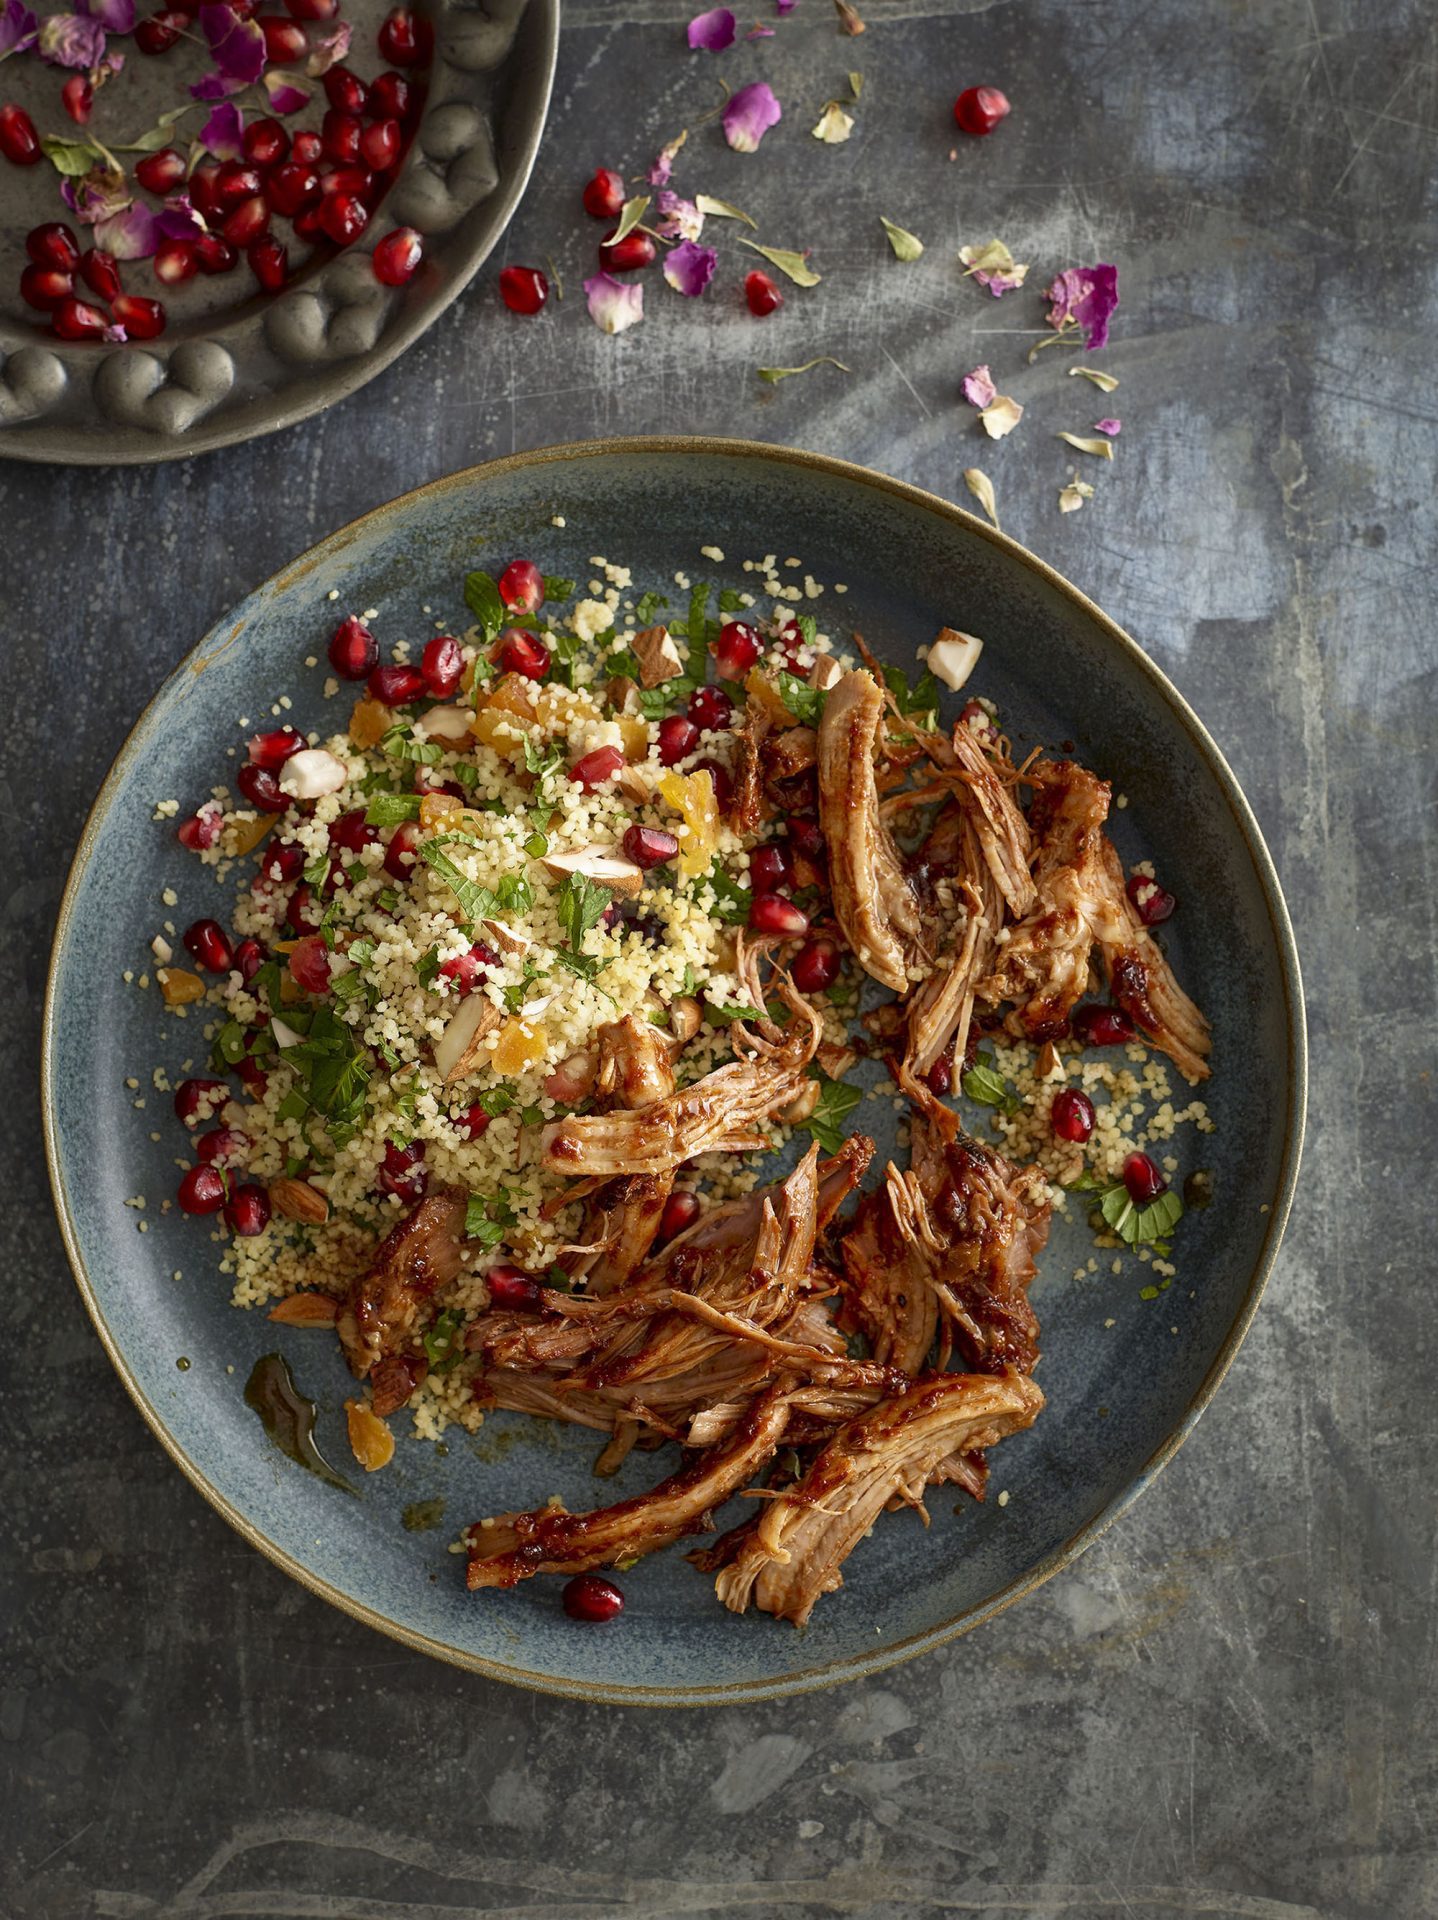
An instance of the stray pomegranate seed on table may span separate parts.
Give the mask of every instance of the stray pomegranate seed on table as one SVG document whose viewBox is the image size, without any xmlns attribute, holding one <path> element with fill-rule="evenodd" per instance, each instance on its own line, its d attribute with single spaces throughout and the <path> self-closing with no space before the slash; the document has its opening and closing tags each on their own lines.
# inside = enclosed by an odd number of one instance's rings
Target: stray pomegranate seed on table
<svg viewBox="0 0 1438 1920">
<path fill-rule="evenodd" d="M 602 1623 L 616 1618 L 623 1610 L 625 1603 L 624 1595 L 616 1584 L 596 1574 L 586 1573 L 571 1578 L 563 1588 L 562 1603 L 565 1611 L 571 1618 L 588 1623 Z"/>
<path fill-rule="evenodd" d="M 547 302 L 549 288 L 546 276 L 536 268 L 508 264 L 502 269 L 499 278 L 501 296 L 506 306 L 513 312 L 527 316 L 537 315 Z"/>
<path fill-rule="evenodd" d="M 955 101 L 954 118 L 960 129 L 969 135 L 980 137 L 990 134 L 1011 111 L 1010 103 L 1005 95 L 996 88 L 981 86 L 965 89 Z"/>
<path fill-rule="evenodd" d="M 625 198 L 623 177 L 618 171 L 600 167 L 585 186 L 582 196 L 584 210 L 593 217 L 603 219 L 614 219 L 622 212 Z"/>
</svg>

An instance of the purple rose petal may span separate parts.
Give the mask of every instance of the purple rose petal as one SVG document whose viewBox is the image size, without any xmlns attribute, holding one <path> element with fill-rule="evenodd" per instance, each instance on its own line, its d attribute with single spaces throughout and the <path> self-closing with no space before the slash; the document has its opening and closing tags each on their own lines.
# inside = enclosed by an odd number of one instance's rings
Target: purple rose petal
<svg viewBox="0 0 1438 1920">
<path fill-rule="evenodd" d="M 313 78 L 320 78 L 332 67 L 345 59 L 350 49 L 353 30 L 348 23 L 340 21 L 331 32 L 319 38 L 312 48 L 306 67 L 307 74 Z"/>
<path fill-rule="evenodd" d="M 1121 421 L 1116 418 L 1105 418 L 1094 423 L 1095 430 L 1111 438 L 1117 436 L 1121 430 Z"/>
<path fill-rule="evenodd" d="M 688 44 L 691 50 L 721 51 L 733 45 L 736 34 L 736 17 L 728 7 L 717 7 L 694 17 L 687 26 Z"/>
<path fill-rule="evenodd" d="M 215 63 L 215 72 L 190 87 L 190 92 L 196 99 L 219 99 L 259 80 L 265 66 L 265 44 L 263 31 L 255 20 L 242 20 L 228 4 L 202 5 L 199 12 L 199 23 Z"/>
<path fill-rule="evenodd" d="M 792 14 L 797 0 L 776 0 L 776 12 L 780 17 Z"/>
<path fill-rule="evenodd" d="M 717 250 L 696 244 L 686 238 L 668 253 L 664 261 L 663 274 L 666 281 L 680 293 L 691 298 L 697 297 L 703 293 L 712 279 L 717 263 Z"/>
<path fill-rule="evenodd" d="M 704 217 L 694 202 L 683 198 L 671 190 L 659 191 L 656 201 L 657 212 L 663 216 L 657 223 L 656 230 L 662 237 L 679 240 L 697 240 L 703 227 Z"/>
<path fill-rule="evenodd" d="M 106 41 L 105 31 L 99 22 L 78 14 L 57 14 L 45 19 L 40 25 L 36 42 L 36 49 L 42 61 L 52 65 L 86 72 L 98 66 L 104 57 Z"/>
<path fill-rule="evenodd" d="M 643 290 L 641 284 L 625 284 L 604 271 L 583 282 L 590 315 L 601 331 L 607 334 L 618 334 L 643 319 Z"/>
<path fill-rule="evenodd" d="M 168 238 L 186 240 L 196 239 L 207 230 L 205 223 L 193 209 L 188 192 L 183 191 L 169 197 L 156 217 L 158 232 Z"/>
<path fill-rule="evenodd" d="M 126 329 L 121 323 L 113 322 L 105 327 L 102 337 L 105 342 L 111 344 L 126 344 L 129 337 Z"/>
<path fill-rule="evenodd" d="M 981 409 L 986 407 L 995 399 L 997 391 L 987 364 L 977 367 L 963 379 L 961 386 L 965 399 L 973 406 Z"/>
<path fill-rule="evenodd" d="M 755 82 L 741 89 L 730 98 L 723 109 L 722 122 L 726 139 L 732 150 L 751 153 L 756 150 L 765 131 L 778 122 L 782 116 L 780 104 L 769 86 L 763 82 Z"/>
<path fill-rule="evenodd" d="M 77 179 L 67 177 L 61 181 L 60 190 L 61 198 L 82 225 L 94 225 L 122 212 L 131 205 L 132 199 L 123 174 L 98 165 L 88 174 Z"/>
<path fill-rule="evenodd" d="M 12 53 L 25 51 L 34 45 L 37 37 L 37 24 L 35 15 L 22 4 L 22 0 L 8 0 L 0 14 L 0 60 Z"/>
<path fill-rule="evenodd" d="M 131 32 L 135 24 L 137 11 L 135 0 L 79 0 L 80 11 L 95 20 L 109 33 L 121 35 Z"/>
<path fill-rule="evenodd" d="M 1056 328 L 1075 323 L 1086 330 L 1085 350 L 1100 350 L 1108 341 L 1108 321 L 1119 303 L 1117 266 L 1099 263 L 1090 268 L 1068 269 L 1059 274 L 1045 291 L 1044 297 L 1051 303 L 1047 318 L 1050 325 Z"/>
<path fill-rule="evenodd" d="M 309 103 L 312 94 L 276 73 L 268 72 L 263 76 L 263 84 L 268 95 L 271 112 L 286 117 L 300 111 Z"/>
<path fill-rule="evenodd" d="M 226 101 L 216 106 L 200 130 L 198 137 L 200 143 L 211 156 L 220 159 L 241 159 L 243 155 L 243 118 L 240 110 L 234 103 Z"/>
<path fill-rule="evenodd" d="M 124 210 L 110 215 L 94 224 L 94 239 L 96 247 L 123 261 L 146 259 L 154 256 L 160 235 L 157 217 L 148 207 L 134 204 Z"/>
</svg>

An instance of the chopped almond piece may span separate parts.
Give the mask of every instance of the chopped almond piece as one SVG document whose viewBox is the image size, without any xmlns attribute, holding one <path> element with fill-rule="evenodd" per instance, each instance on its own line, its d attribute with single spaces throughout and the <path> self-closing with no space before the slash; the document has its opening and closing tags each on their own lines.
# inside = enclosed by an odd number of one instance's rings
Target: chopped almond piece
<svg viewBox="0 0 1438 1920">
<path fill-rule="evenodd" d="M 637 895 L 644 885 L 644 872 L 635 864 L 610 849 L 593 846 L 571 852 L 553 853 L 545 856 L 542 863 L 550 873 L 561 879 L 577 874 L 616 893 L 629 897 Z"/>
<path fill-rule="evenodd" d="M 635 634 L 631 647 L 639 663 L 641 683 L 645 689 L 650 689 L 683 673 L 683 662 L 666 625 L 658 624 Z"/>
<path fill-rule="evenodd" d="M 323 1224 L 329 1216 L 329 1202 L 325 1193 L 304 1180 L 290 1177 L 280 1177 L 269 1182 L 268 1193 L 274 1210 L 286 1218 L 310 1224 Z"/>
<path fill-rule="evenodd" d="M 484 994 L 476 993 L 461 1002 L 434 1047 L 434 1061 L 446 1084 L 472 1072 L 478 1063 L 483 1041 L 499 1024 L 503 1017 L 499 1009 Z"/>
</svg>

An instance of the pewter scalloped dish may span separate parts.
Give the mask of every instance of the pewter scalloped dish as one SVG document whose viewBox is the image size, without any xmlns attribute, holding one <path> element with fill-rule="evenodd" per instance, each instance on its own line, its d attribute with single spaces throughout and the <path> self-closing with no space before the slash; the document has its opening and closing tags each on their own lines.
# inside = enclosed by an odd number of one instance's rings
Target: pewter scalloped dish
<svg viewBox="0 0 1438 1920">
<path fill-rule="evenodd" d="M 430 12 L 437 51 L 425 76 L 429 96 L 404 164 L 359 243 L 300 268 L 292 284 L 276 296 L 259 293 L 242 261 L 234 275 L 195 278 L 179 289 L 161 289 L 173 319 L 158 341 L 114 347 L 59 341 L 13 290 L 24 257 L 20 239 L 31 226 L 63 216 L 50 167 L 0 168 L 4 219 L 16 268 L 0 310 L 0 457 L 88 465 L 147 463 L 192 455 L 290 426 L 357 390 L 400 354 L 461 292 L 502 234 L 528 181 L 546 116 L 556 56 L 559 0 L 441 0 Z M 406 288 L 387 288 L 374 277 L 370 255 L 384 235 L 407 224 L 426 238 L 425 267 Z M 163 60 L 134 60 L 136 118 L 175 104 L 175 79 Z M 19 60 L 6 64 L 7 91 L 25 105 L 42 77 L 47 84 L 45 122 L 53 122 L 54 71 L 27 73 Z M 363 0 L 345 10 L 368 46 L 386 6 Z"/>
</svg>

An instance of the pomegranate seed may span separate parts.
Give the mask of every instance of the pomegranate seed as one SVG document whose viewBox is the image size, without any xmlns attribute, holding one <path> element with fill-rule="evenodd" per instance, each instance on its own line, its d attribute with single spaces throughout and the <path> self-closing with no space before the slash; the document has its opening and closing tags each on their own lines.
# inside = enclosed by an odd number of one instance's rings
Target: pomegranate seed
<svg viewBox="0 0 1438 1920">
<path fill-rule="evenodd" d="M 22 107 L 8 103 L 0 107 L 0 153 L 13 164 L 27 166 L 37 164 L 43 157 L 43 152 L 31 117 Z"/>
<path fill-rule="evenodd" d="M 511 563 L 500 576 L 497 585 L 501 600 L 511 611 L 536 612 L 545 600 L 544 577 L 538 566 L 525 558 Z"/>
<path fill-rule="evenodd" d="M 135 44 L 140 52 L 150 56 L 162 54 L 173 48 L 187 24 L 186 15 L 178 10 L 162 9 L 137 24 L 134 31 Z"/>
<path fill-rule="evenodd" d="M 319 213 L 319 224 L 327 236 L 338 246 L 346 246 L 359 237 L 368 223 L 369 213 L 361 200 L 349 193 L 334 193 L 322 201 Z"/>
<path fill-rule="evenodd" d="M 1010 102 L 999 89 L 988 87 L 972 87 L 961 92 L 954 104 L 954 118 L 960 129 L 967 134 L 978 137 L 989 135 L 1011 111 Z"/>
<path fill-rule="evenodd" d="M 153 259 L 153 266 L 156 277 L 167 285 L 178 285 L 193 277 L 198 268 L 198 257 L 193 243 L 175 238 L 166 238 L 160 241 Z"/>
<path fill-rule="evenodd" d="M 298 239 L 318 243 L 323 237 L 319 214 L 319 207 L 317 203 L 295 215 L 292 223 L 294 232 Z"/>
<path fill-rule="evenodd" d="M 348 164 L 358 160 L 360 149 L 360 138 L 363 128 L 359 115 L 332 110 L 323 115 L 321 141 L 323 157 L 338 164 Z"/>
<path fill-rule="evenodd" d="M 288 278 L 288 249 L 276 236 L 267 233 L 248 246 L 246 257 L 254 276 L 265 291 L 274 293 L 284 287 Z"/>
<path fill-rule="evenodd" d="M 269 769 L 246 763 L 236 774 L 236 784 L 242 796 L 258 811 L 264 813 L 280 813 L 287 809 L 290 801 L 280 788 L 274 772 Z"/>
<path fill-rule="evenodd" d="M 102 339 L 108 323 L 101 311 L 75 297 L 61 299 L 53 312 L 52 329 L 60 338 L 74 341 Z"/>
<path fill-rule="evenodd" d="M 707 771 L 710 776 L 718 809 L 722 813 L 728 813 L 733 794 L 733 782 L 729 771 L 717 761 L 711 758 L 705 758 L 696 763 L 695 771 Z"/>
<path fill-rule="evenodd" d="M 624 1594 L 616 1584 L 594 1573 L 584 1573 L 575 1576 L 566 1583 L 562 1593 L 563 1609 L 570 1618 L 590 1623 L 606 1622 L 618 1616 L 625 1606 Z"/>
<path fill-rule="evenodd" d="M 401 228 L 388 235 L 376 246 L 373 257 L 373 268 L 377 279 L 384 285 L 399 287 L 408 284 L 420 267 L 423 256 L 423 243 L 418 233 L 412 228 Z"/>
<path fill-rule="evenodd" d="M 271 1205 L 265 1189 L 257 1184 L 247 1184 L 238 1188 L 231 1196 L 224 1208 L 225 1221 L 236 1235 L 242 1237 L 253 1237 L 263 1233 L 270 1221 Z"/>
<path fill-rule="evenodd" d="M 311 934 L 300 939 L 288 955 L 288 971 L 297 984 L 307 992 L 320 995 L 328 992 L 331 980 L 331 957 L 322 937 Z"/>
<path fill-rule="evenodd" d="M 623 753 L 615 747 L 602 747 L 583 756 L 571 767 L 569 777 L 586 791 L 591 792 L 615 777 L 627 764 Z"/>
<path fill-rule="evenodd" d="M 306 881 L 294 887 L 286 912 L 287 925 L 298 936 L 312 936 L 318 933 L 319 921 L 315 914 L 313 889 Z"/>
<path fill-rule="evenodd" d="M 635 865 L 646 871 L 665 864 L 675 859 L 679 852 L 679 842 L 676 836 L 665 831 L 634 824 L 626 830 L 622 842 L 624 853 Z"/>
<path fill-rule="evenodd" d="M 751 889 L 757 895 L 781 890 L 792 884 L 793 876 L 792 862 L 787 852 L 781 845 L 771 844 L 756 849 L 751 855 L 749 872 Z"/>
<path fill-rule="evenodd" d="M 83 254 L 80 264 L 81 276 L 92 290 L 104 300 L 113 301 L 121 295 L 122 287 L 118 264 L 114 256 L 102 250 L 90 249 Z"/>
<path fill-rule="evenodd" d="M 388 64 L 395 67 L 403 67 L 415 64 L 421 59 L 421 45 L 420 34 L 414 14 L 406 7 L 399 6 L 393 9 L 381 24 L 377 38 L 379 52 Z"/>
<path fill-rule="evenodd" d="M 324 75 L 323 86 L 330 107 L 338 113 L 357 116 L 363 111 L 368 95 L 367 87 L 357 76 L 344 66 L 334 66 Z"/>
<path fill-rule="evenodd" d="M 505 305 L 513 312 L 529 316 L 539 313 L 547 301 L 549 288 L 546 276 L 536 268 L 508 264 L 501 271 L 499 278 L 500 293 Z"/>
<path fill-rule="evenodd" d="M 225 219 L 222 229 L 224 239 L 237 248 L 249 248 L 265 231 L 269 225 L 270 211 L 264 196 L 258 192 L 239 204 Z"/>
<path fill-rule="evenodd" d="M 51 222 L 36 227 L 27 235 L 25 245 L 29 259 L 40 266 L 54 268 L 66 273 L 73 273 L 80 262 L 80 246 L 71 229 L 63 223 Z"/>
<path fill-rule="evenodd" d="M 387 1143 L 378 1177 L 378 1184 L 382 1191 L 407 1200 L 417 1200 L 423 1198 L 428 1186 L 428 1172 L 422 1164 L 425 1142 L 415 1141 L 403 1149 Z"/>
<path fill-rule="evenodd" d="M 303 27 L 291 19 L 275 16 L 259 16 L 258 23 L 264 35 L 266 59 L 271 65 L 282 66 L 297 64 L 307 56 L 308 42 Z"/>
<path fill-rule="evenodd" d="M 636 229 L 617 242 L 612 243 L 608 235 L 598 248 L 601 268 L 612 273 L 632 271 L 647 267 L 653 263 L 657 251 L 655 241 L 646 233 Z"/>
<path fill-rule="evenodd" d="M 385 172 L 395 164 L 403 144 L 403 131 L 398 120 L 390 118 L 369 123 L 362 128 L 359 143 L 359 156 L 366 166 L 377 172 Z"/>
<path fill-rule="evenodd" d="M 975 699 L 967 702 L 961 711 L 955 730 L 965 728 L 983 744 L 988 745 L 998 740 L 998 734 L 991 715 L 981 701 Z"/>
<path fill-rule="evenodd" d="M 279 729 L 250 736 L 247 746 L 249 760 L 256 765 L 272 769 L 279 769 L 296 753 L 306 747 L 306 738 L 289 725 Z"/>
<path fill-rule="evenodd" d="M 225 1203 L 227 1191 L 227 1183 L 222 1173 L 211 1167 L 202 1165 L 188 1170 L 178 1184 L 177 1199 L 180 1210 L 189 1215 L 206 1215 L 218 1212 Z"/>
<path fill-rule="evenodd" d="M 409 704 L 424 696 L 426 689 L 423 674 L 415 667 L 403 665 L 379 665 L 368 675 L 367 690 L 372 699 L 391 707 Z"/>
<path fill-rule="evenodd" d="M 206 160 L 195 167 L 190 176 L 188 189 L 194 209 L 206 220 L 215 220 L 220 217 L 222 210 L 216 194 L 216 186 L 221 164 L 213 160 Z"/>
<path fill-rule="evenodd" d="M 83 74 L 72 74 L 63 84 L 61 92 L 62 106 L 73 121 L 82 126 L 88 124 L 93 111 L 94 99 L 94 84 Z"/>
<path fill-rule="evenodd" d="M 438 973 L 455 983 L 460 997 L 465 997 L 479 986 L 490 968 L 495 964 L 496 955 L 483 944 L 476 944 L 466 953 L 452 958 L 439 965 Z"/>
<path fill-rule="evenodd" d="M 1119 1006 L 1091 1003 L 1080 1007 L 1074 1012 L 1071 1023 L 1073 1035 L 1082 1047 L 1098 1047 L 1122 1044 L 1135 1038 L 1135 1028 L 1130 1016 Z"/>
<path fill-rule="evenodd" d="M 273 168 L 285 159 L 290 149 L 289 135 L 279 121 L 267 116 L 255 120 L 245 127 L 243 134 L 243 149 L 246 159 L 262 171 Z"/>
<path fill-rule="evenodd" d="M 942 1052 L 932 1065 L 925 1077 L 929 1089 L 936 1095 L 942 1097 L 951 1092 L 954 1058 L 953 1048 L 949 1047 Z"/>
<path fill-rule="evenodd" d="M 183 934 L 183 945 L 203 969 L 217 973 L 229 971 L 233 960 L 232 946 L 218 921 L 206 918 L 193 923 Z"/>
<path fill-rule="evenodd" d="M 128 338 L 135 340 L 155 339 L 164 333 L 167 323 L 167 314 L 164 305 L 159 301 L 138 296 L 121 294 L 112 303 L 113 320 L 125 327 Z"/>
<path fill-rule="evenodd" d="M 502 630 L 489 655 L 491 662 L 503 673 L 515 673 L 534 681 L 542 681 L 550 671 L 551 659 L 549 651 L 537 637 L 523 629 L 510 627 Z"/>
<path fill-rule="evenodd" d="M 809 917 L 791 901 L 776 893 L 765 893 L 753 898 L 749 911 L 748 924 L 754 931 L 791 938 L 803 935 L 809 928 Z"/>
<path fill-rule="evenodd" d="M 175 189 L 184 178 L 186 169 L 183 158 L 175 148 L 165 148 L 158 152 L 144 156 L 135 166 L 135 174 L 139 184 L 152 194 L 163 195 Z"/>
<path fill-rule="evenodd" d="M 338 11 L 339 0 L 284 0 L 286 10 L 294 18 L 305 21 L 322 22 L 332 19 Z"/>
<path fill-rule="evenodd" d="M 1092 1135 L 1096 1122 L 1096 1115 L 1092 1100 L 1081 1090 L 1066 1088 L 1056 1094 L 1050 1110 L 1050 1126 L 1056 1137 L 1077 1144 L 1085 1143 Z"/>
<path fill-rule="evenodd" d="M 732 723 L 733 704 L 730 696 L 718 687 L 707 684 L 694 690 L 687 704 L 688 716 L 701 731 L 716 732 L 728 730 Z"/>
<path fill-rule="evenodd" d="M 206 805 L 194 816 L 181 824 L 177 831 L 177 838 L 188 848 L 197 851 L 210 848 L 218 842 L 223 828 L 223 817 L 217 806 Z"/>
<path fill-rule="evenodd" d="M 823 835 L 816 821 L 796 816 L 789 819 L 787 823 L 788 835 L 797 853 L 812 861 L 822 860 L 826 855 L 826 847 Z"/>
<path fill-rule="evenodd" d="M 52 312 L 73 293 L 74 282 L 70 273 L 54 268 L 30 264 L 22 272 L 20 286 L 22 297 L 27 304 L 41 311 Z"/>
<path fill-rule="evenodd" d="M 1177 903 L 1175 896 L 1146 876 L 1135 874 L 1127 881 L 1127 893 L 1143 925 L 1150 927 L 1162 924 L 1171 918 L 1176 909 Z"/>
<path fill-rule="evenodd" d="M 661 1218 L 658 1238 L 662 1243 L 673 1239 L 693 1225 L 701 1211 L 701 1204 L 696 1195 L 686 1190 L 679 1190 L 672 1193 L 666 1202 Z"/>
<path fill-rule="evenodd" d="M 275 168 L 266 180 L 264 191 L 272 210 L 283 217 L 291 218 L 305 208 L 319 202 L 322 189 L 320 177 L 311 166 L 292 159 Z"/>
<path fill-rule="evenodd" d="M 585 211 L 593 217 L 603 219 L 615 219 L 621 213 L 625 198 L 623 177 L 618 171 L 600 167 L 583 189 L 582 200 Z"/>
<path fill-rule="evenodd" d="M 226 1127 L 202 1135 L 195 1143 L 195 1152 L 201 1163 L 207 1166 L 228 1166 L 244 1159 L 251 1145 L 249 1137 L 240 1130 Z"/>
<path fill-rule="evenodd" d="M 766 317 L 784 304 L 784 296 L 774 280 L 761 270 L 753 270 L 747 274 L 744 283 L 745 300 L 750 312 L 757 317 Z"/>
<path fill-rule="evenodd" d="M 407 122 L 418 107 L 423 97 L 423 90 L 398 73 L 386 71 L 377 76 L 371 85 L 364 110 L 371 118 L 396 119 L 403 123 Z"/>
<path fill-rule="evenodd" d="M 366 624 L 356 616 L 346 616 L 335 630 L 328 644 L 328 658 L 338 677 L 352 681 L 364 680 L 377 667 L 379 651 L 377 639 Z"/>
<path fill-rule="evenodd" d="M 237 160 L 227 160 L 221 164 L 213 183 L 213 193 L 217 205 L 228 212 L 259 193 L 261 189 L 260 176 L 254 167 Z"/>
<path fill-rule="evenodd" d="M 234 952 L 234 964 L 246 984 L 250 983 L 265 963 L 266 957 L 264 950 L 255 939 L 247 937 L 239 942 Z"/>
<path fill-rule="evenodd" d="M 216 233 L 206 232 L 195 237 L 194 244 L 200 270 L 207 274 L 215 274 L 229 271 L 235 266 L 238 256 L 236 249 Z"/>
<path fill-rule="evenodd" d="M 351 853 L 358 853 L 368 846 L 379 844 L 381 837 L 379 829 L 366 821 L 364 809 L 354 809 L 339 816 L 329 827 L 328 838 L 330 845 Z"/>
<path fill-rule="evenodd" d="M 453 1118 L 452 1123 L 456 1130 L 472 1141 L 478 1139 L 487 1131 L 491 1117 L 481 1104 L 476 1103 L 459 1115 Z"/>
<path fill-rule="evenodd" d="M 342 194 L 348 194 L 366 202 L 374 192 L 374 175 L 357 161 L 352 163 L 326 165 L 321 171 L 321 198 Z"/>
<path fill-rule="evenodd" d="M 660 722 L 657 731 L 657 739 L 660 762 L 667 767 L 671 767 L 691 755 L 698 747 L 700 740 L 700 730 L 693 720 L 683 715 L 670 715 Z"/>
<path fill-rule="evenodd" d="M 384 869 L 393 878 L 404 881 L 412 876 L 416 860 L 415 848 L 428 836 L 416 820 L 400 823 L 395 830 L 386 849 Z"/>
<path fill-rule="evenodd" d="M 450 635 L 436 635 L 426 643 L 421 660 L 421 672 L 430 695 L 438 700 L 447 700 L 456 690 L 462 676 L 464 664 L 459 642 Z"/>
<path fill-rule="evenodd" d="M 176 1115 L 187 1128 L 192 1128 L 203 1120 L 209 1119 L 229 1098 L 230 1090 L 226 1082 L 216 1079 L 192 1078 L 181 1082 L 174 1095 L 174 1108 Z"/>
<path fill-rule="evenodd" d="M 806 994 L 827 990 L 838 977 L 841 967 L 841 956 L 836 943 L 831 940 L 821 938 L 809 941 L 794 958 L 791 968 L 791 977 L 799 991 Z"/>
<path fill-rule="evenodd" d="M 305 166 L 313 166 L 322 158 L 323 144 L 320 136 L 316 131 L 306 129 L 295 133 L 291 147 L 291 160 Z"/>
<path fill-rule="evenodd" d="M 430 775 L 429 770 L 421 766 L 415 769 L 413 788 L 417 794 L 446 794 L 463 802 L 467 802 L 469 796 L 464 788 L 458 782 L 450 780 L 439 780 Z"/>
<path fill-rule="evenodd" d="M 738 682 L 758 660 L 761 650 L 760 637 L 754 628 L 746 622 L 736 620 L 725 623 L 713 644 L 712 650 L 720 676 L 726 680 Z"/>
<path fill-rule="evenodd" d="M 1126 1157 L 1123 1167 L 1123 1182 L 1134 1205 L 1142 1206 L 1150 1203 L 1166 1190 L 1168 1183 L 1163 1173 L 1151 1157 L 1145 1153 L 1136 1151 Z"/>
<path fill-rule="evenodd" d="M 534 1278 L 515 1266 L 501 1263 L 491 1268 L 484 1277 L 489 1289 L 491 1307 L 504 1311 L 540 1312 L 543 1305 L 543 1290 Z"/>
<path fill-rule="evenodd" d="M 236 1072 L 255 1100 L 263 1099 L 268 1083 L 268 1075 L 253 1058 L 246 1057 L 236 1065 Z"/>
<path fill-rule="evenodd" d="M 262 872 L 277 883 L 283 885 L 291 883 L 298 878 L 306 862 L 305 848 L 294 842 L 287 842 L 273 847 L 265 856 L 262 863 Z"/>
</svg>

